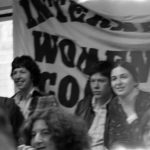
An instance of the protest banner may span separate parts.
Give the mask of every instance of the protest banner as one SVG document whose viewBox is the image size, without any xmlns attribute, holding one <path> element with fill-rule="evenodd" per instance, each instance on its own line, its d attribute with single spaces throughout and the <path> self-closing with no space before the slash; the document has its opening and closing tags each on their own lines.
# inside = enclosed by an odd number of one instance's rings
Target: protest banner
<svg viewBox="0 0 150 150">
<path fill-rule="evenodd" d="M 88 69 L 94 62 L 104 60 L 115 61 L 119 59 L 123 59 L 132 63 L 138 71 L 140 83 L 140 88 L 150 91 L 150 79 L 149 75 L 150 65 L 150 17 L 145 16 L 130 16 L 126 17 L 114 16 L 111 14 L 106 14 L 99 12 L 93 8 L 83 4 L 77 3 L 77 1 L 69 0 L 15 0 L 14 5 L 13 19 L 14 21 L 14 56 L 23 55 L 23 54 L 32 56 L 36 61 L 40 67 L 42 72 L 42 89 L 48 93 L 54 93 L 60 104 L 64 107 L 72 111 L 75 107 L 77 103 L 84 95 L 84 91 L 87 79 L 88 79 Z"/>
</svg>

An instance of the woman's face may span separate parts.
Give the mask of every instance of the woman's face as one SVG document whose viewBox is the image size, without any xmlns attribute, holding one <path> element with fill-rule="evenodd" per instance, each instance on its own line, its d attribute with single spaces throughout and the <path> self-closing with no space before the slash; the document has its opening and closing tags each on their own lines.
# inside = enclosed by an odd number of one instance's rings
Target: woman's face
<svg viewBox="0 0 150 150">
<path fill-rule="evenodd" d="M 18 68 L 17 68 L 13 70 L 12 74 L 12 78 L 16 87 L 21 91 L 24 91 L 29 89 L 33 86 L 33 82 L 31 78 L 31 73 L 26 68 L 22 67 Z"/>
<path fill-rule="evenodd" d="M 117 66 L 119 67 L 114 68 L 111 73 L 111 84 L 113 91 L 117 94 L 115 95 L 122 96 L 126 96 L 131 93 L 137 84 L 134 79 L 131 73 L 126 69 L 121 66 Z"/>
<path fill-rule="evenodd" d="M 33 125 L 32 132 L 31 142 L 31 146 L 37 150 L 56 150 L 54 142 L 51 139 L 51 135 L 48 129 L 48 127 L 44 120 L 36 120 Z"/>
</svg>

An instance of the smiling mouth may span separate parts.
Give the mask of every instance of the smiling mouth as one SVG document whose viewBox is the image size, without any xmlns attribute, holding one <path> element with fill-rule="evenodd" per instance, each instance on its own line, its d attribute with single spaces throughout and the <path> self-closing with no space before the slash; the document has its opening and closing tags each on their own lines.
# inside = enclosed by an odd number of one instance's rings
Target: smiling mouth
<svg viewBox="0 0 150 150">
<path fill-rule="evenodd" d="M 100 91 L 96 91 L 92 93 L 95 95 L 101 95 L 101 92 Z"/>
<path fill-rule="evenodd" d="M 124 89 L 124 87 L 118 87 L 120 88 L 116 88 L 116 90 L 121 91 L 125 90 Z"/>
<path fill-rule="evenodd" d="M 43 150 L 47 148 L 45 147 L 40 147 L 36 148 L 36 150 Z"/>
<path fill-rule="evenodd" d="M 16 83 L 17 86 L 22 86 L 24 84 L 22 83 Z"/>
</svg>

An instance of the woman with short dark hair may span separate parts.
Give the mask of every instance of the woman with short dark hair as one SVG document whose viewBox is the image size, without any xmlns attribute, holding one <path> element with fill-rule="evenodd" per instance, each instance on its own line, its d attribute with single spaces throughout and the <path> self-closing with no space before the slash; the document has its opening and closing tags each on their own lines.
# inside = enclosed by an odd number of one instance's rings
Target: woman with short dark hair
<svg viewBox="0 0 150 150">
<path fill-rule="evenodd" d="M 16 101 L 15 102 L 19 107 L 25 119 L 27 119 L 29 115 L 31 115 L 33 112 L 36 106 L 37 102 L 37 97 L 42 96 L 43 96 L 43 93 L 39 90 L 40 72 L 39 66 L 36 63 L 32 58 L 32 57 L 26 55 L 22 55 L 22 56 L 15 57 L 12 63 L 12 67 L 11 76 L 18 91 L 12 98 Z"/>
</svg>

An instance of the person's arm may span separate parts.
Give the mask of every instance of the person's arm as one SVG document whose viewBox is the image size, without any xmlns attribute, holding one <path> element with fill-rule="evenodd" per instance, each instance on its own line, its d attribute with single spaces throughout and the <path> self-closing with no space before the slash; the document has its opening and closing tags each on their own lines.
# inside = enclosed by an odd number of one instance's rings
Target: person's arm
<svg viewBox="0 0 150 150">
<path fill-rule="evenodd" d="M 19 135 L 19 131 L 22 124 L 23 124 L 24 118 L 20 110 L 20 109 L 15 103 L 14 99 L 10 98 L 5 98 L 4 100 L 0 102 L 0 106 L 1 105 L 7 110 L 9 119 L 10 119 L 10 122 L 12 126 L 14 137 L 16 141 L 17 143 L 18 141 Z"/>
<path fill-rule="evenodd" d="M 19 145 L 17 148 L 17 150 L 34 150 L 36 149 L 31 146 L 26 145 L 22 144 L 24 145 Z"/>
</svg>

